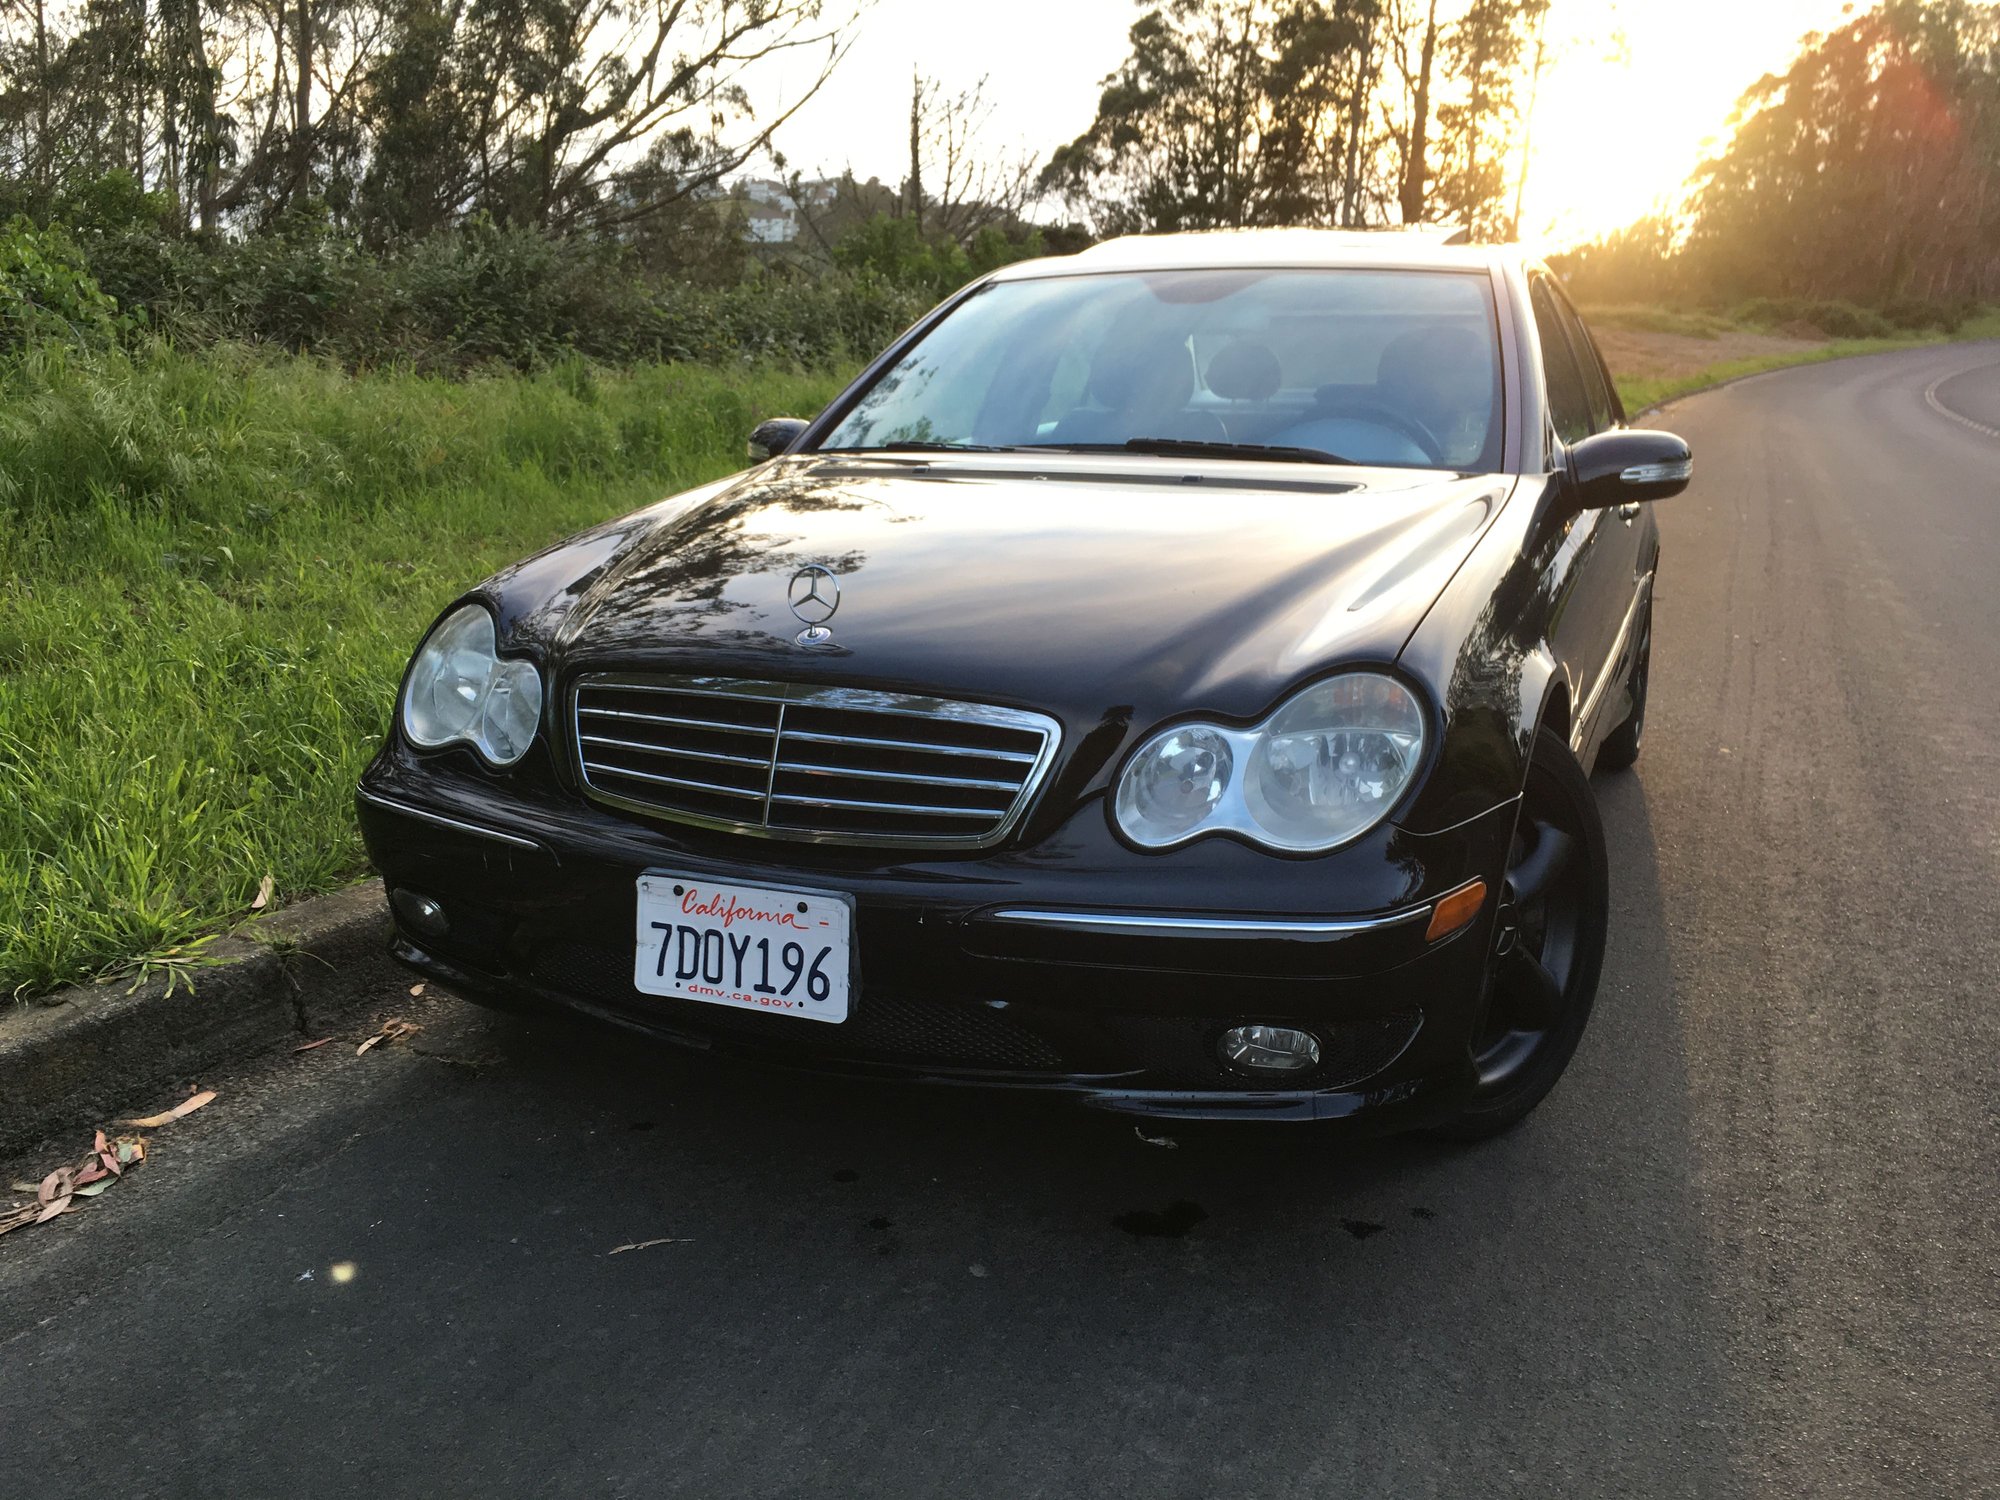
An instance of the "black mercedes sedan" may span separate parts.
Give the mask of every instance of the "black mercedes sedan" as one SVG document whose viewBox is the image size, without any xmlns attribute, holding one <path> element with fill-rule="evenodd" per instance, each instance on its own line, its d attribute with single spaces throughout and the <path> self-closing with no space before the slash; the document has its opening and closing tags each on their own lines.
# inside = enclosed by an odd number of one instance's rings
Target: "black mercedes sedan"
<svg viewBox="0 0 2000 1500">
<path fill-rule="evenodd" d="M 1446 246 L 1421 236 L 1265 231 L 1135 238 L 1003 270 L 964 289 L 904 335 L 816 419 L 765 422 L 747 471 L 582 533 L 493 577 L 446 607 L 410 662 L 390 734 L 359 786 L 359 819 L 390 894 L 399 959 L 468 998 L 502 1008 L 568 1007 L 686 1046 L 859 1075 L 1042 1091 L 1145 1117 L 1347 1121 L 1477 1138 L 1525 1116 L 1563 1073 L 1591 1012 L 1607 927 L 1607 852 L 1587 773 L 1631 764 L 1644 728 L 1658 537 L 1648 503 L 1686 487 L 1691 455 L 1673 435 L 1631 430 L 1591 337 L 1549 273 L 1516 250 Z"/>
</svg>

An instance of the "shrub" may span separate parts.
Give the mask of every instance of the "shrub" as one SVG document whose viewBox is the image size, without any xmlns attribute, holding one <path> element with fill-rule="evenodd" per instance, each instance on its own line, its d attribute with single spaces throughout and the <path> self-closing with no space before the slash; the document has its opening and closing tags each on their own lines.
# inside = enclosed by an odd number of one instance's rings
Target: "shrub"
<svg viewBox="0 0 2000 1500">
<path fill-rule="evenodd" d="M 1755 326 L 1774 329 L 1801 324 L 1808 325 L 1832 338 L 1889 338 L 1897 334 L 1898 326 L 1878 312 L 1846 301 L 1818 299 L 1760 297 L 1741 304 L 1732 312 L 1736 320 Z"/>
<path fill-rule="evenodd" d="M 116 302 L 99 287 L 76 243 L 59 228 L 38 228 L 26 219 L 17 217 L 0 230 L 0 346 L 20 347 L 42 341 L 94 344 L 108 343 L 123 326 Z"/>
</svg>

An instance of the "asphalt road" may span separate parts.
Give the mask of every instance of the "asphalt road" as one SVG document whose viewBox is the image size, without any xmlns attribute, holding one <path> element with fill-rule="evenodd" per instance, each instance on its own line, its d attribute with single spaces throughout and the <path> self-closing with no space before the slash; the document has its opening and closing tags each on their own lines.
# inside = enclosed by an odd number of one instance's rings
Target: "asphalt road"
<svg viewBox="0 0 2000 1500">
<path fill-rule="evenodd" d="M 494 1020 L 384 975 L 382 1011 L 425 1023 L 413 1044 L 278 1057 L 219 1080 L 215 1104 L 154 1136 L 155 1159 L 83 1213 L 0 1240 L 0 1435 L 12 1492 L 30 1496 L 395 1495 L 1942 1495 L 2000 1494 L 2000 1121 L 2000 441 L 1939 411 L 2000 428 L 2000 344 L 1910 352 L 1771 375 L 1687 401 L 1664 418 L 1694 442 L 1700 478 L 1666 506 L 1649 743 L 1635 774 L 1599 778 L 1614 860 L 1612 937 L 1597 1018 L 1566 1081 L 1516 1134 L 1471 1150 L 1407 1141 L 1347 1152 L 1290 1137 L 1187 1135 L 1173 1151 L 1138 1141 L 1129 1125 L 980 1101 L 768 1080 L 559 1026 Z"/>
</svg>

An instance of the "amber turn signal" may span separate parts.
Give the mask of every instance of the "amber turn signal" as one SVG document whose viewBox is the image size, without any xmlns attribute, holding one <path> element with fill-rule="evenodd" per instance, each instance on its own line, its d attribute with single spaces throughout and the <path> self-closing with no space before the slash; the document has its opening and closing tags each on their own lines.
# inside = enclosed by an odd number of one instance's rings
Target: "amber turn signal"
<svg viewBox="0 0 2000 1500">
<path fill-rule="evenodd" d="M 1472 921 L 1482 907 L 1487 889 L 1483 881 L 1475 880 L 1469 884 L 1441 898 L 1435 906 L 1426 934 L 1426 941 L 1434 942 L 1457 931 Z"/>
</svg>

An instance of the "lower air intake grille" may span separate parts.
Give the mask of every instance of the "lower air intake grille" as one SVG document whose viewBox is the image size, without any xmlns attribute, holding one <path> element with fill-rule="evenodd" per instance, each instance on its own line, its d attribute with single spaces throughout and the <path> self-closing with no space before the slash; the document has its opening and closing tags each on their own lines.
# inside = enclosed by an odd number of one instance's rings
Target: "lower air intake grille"
<svg viewBox="0 0 2000 1500">
<path fill-rule="evenodd" d="M 913 844 L 975 850 L 997 843 L 1017 824 L 1054 754 L 1060 727 L 1045 715 L 911 695 L 710 677 L 593 674 L 578 681 L 572 703 L 577 761 L 586 790 L 599 801 L 670 820 L 773 837 L 860 845 Z"/>
</svg>

